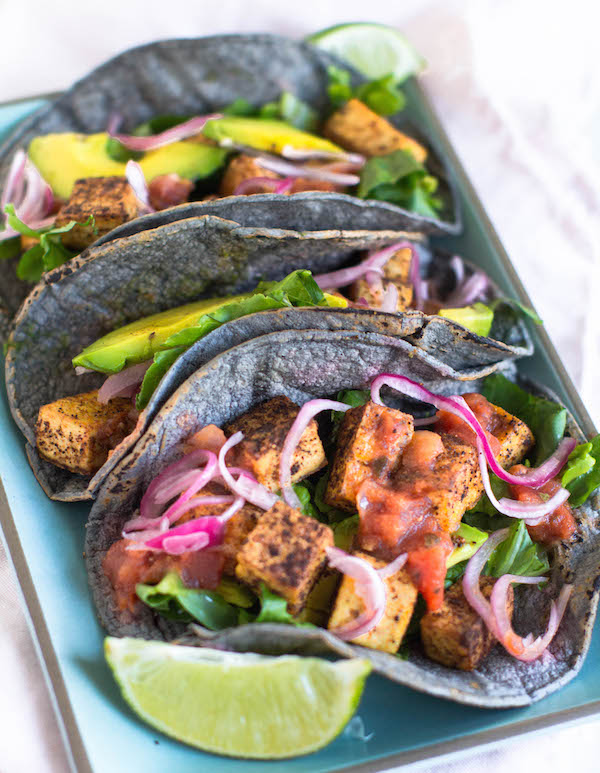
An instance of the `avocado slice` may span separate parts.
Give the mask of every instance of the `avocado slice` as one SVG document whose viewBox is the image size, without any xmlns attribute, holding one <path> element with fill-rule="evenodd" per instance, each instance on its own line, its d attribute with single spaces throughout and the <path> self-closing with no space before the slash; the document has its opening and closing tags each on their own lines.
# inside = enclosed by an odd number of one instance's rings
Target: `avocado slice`
<svg viewBox="0 0 600 773">
<path fill-rule="evenodd" d="M 291 146 L 296 149 L 313 150 L 320 150 L 332 152 L 343 152 L 341 148 L 328 140 L 298 129 L 282 121 L 276 120 L 236 116 L 227 116 L 209 121 L 203 129 L 204 136 L 216 141 L 226 147 L 228 143 L 244 145 L 259 150 L 277 154 L 281 154 L 285 146 Z"/>
<path fill-rule="evenodd" d="M 457 322 L 478 335 L 483 336 L 489 335 L 493 321 L 494 313 L 492 309 L 481 302 L 461 308 L 456 308 L 440 309 L 438 315 Z"/>
<path fill-rule="evenodd" d="M 220 297 L 202 300 L 143 318 L 109 333 L 87 347 L 72 360 L 73 366 L 80 366 L 108 374 L 119 373 L 123 368 L 149 360 L 171 336 L 196 324 L 203 315 L 214 313 L 224 306 L 238 302 L 256 295 L 256 291 L 234 296 Z M 341 297 L 323 293 L 329 307 L 347 307 L 347 301 Z"/>
<path fill-rule="evenodd" d="M 73 359 L 73 366 L 81 366 L 105 373 L 118 373 L 123 367 L 149 360 L 165 341 L 172 335 L 187 327 L 194 325 L 202 315 L 213 312 L 226 303 L 231 303 L 249 297 L 253 293 L 247 293 L 241 295 L 207 299 L 182 306 L 143 318 L 111 332 L 94 342 Z"/>
<path fill-rule="evenodd" d="M 89 177 L 120 176 L 125 175 L 125 163 L 114 161 L 106 152 L 108 133 L 100 133 L 89 135 L 74 133 L 59 133 L 36 137 L 30 143 L 28 153 L 31 160 L 59 198 L 69 199 L 76 179 Z M 175 173 L 184 178 L 194 180 L 211 175 L 224 163 L 227 150 L 191 140 L 177 142 L 146 152 L 139 162 L 148 183 L 157 175 Z"/>
</svg>

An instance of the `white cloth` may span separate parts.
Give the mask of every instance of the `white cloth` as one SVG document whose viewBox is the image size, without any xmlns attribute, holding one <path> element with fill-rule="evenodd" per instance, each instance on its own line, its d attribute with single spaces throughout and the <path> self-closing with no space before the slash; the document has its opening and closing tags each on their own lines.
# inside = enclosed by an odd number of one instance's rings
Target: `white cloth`
<svg viewBox="0 0 600 773">
<path fill-rule="evenodd" d="M 564 2 L 525 0 L 432 3 L 409 0 L 391 5 L 388 0 L 330 2 L 309 0 L 294 4 L 273 0 L 201 2 L 146 0 L 87 0 L 25 1 L 11 3 L 0 0 L 0 28 L 2 32 L 0 101 L 62 89 L 96 65 L 125 48 L 157 38 L 248 31 L 271 31 L 298 37 L 339 22 L 365 18 L 400 27 L 430 62 L 423 80 L 437 110 L 546 327 L 596 423 L 600 422 L 600 391 L 595 388 L 599 376 L 600 342 L 597 306 L 600 295 L 600 270 L 597 241 L 600 206 L 600 144 L 597 126 L 600 115 L 600 81 L 597 77 L 597 28 L 594 5 L 583 0 Z M 0 655 L 3 673 L 0 694 L 0 772 L 61 773 L 68 768 L 54 715 L 6 556 L 0 548 Z M 599 719 L 575 728 L 550 730 L 545 735 L 511 741 L 492 751 L 468 753 L 458 764 L 425 763 L 424 771 L 455 773 L 577 769 L 581 773 L 596 771 Z"/>
</svg>

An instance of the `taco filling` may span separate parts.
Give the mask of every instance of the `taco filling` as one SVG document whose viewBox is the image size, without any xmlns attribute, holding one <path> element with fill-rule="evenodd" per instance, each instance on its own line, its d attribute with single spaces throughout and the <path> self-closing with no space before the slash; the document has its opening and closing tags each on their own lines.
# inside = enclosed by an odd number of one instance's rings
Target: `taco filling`
<svg viewBox="0 0 600 773">
<path fill-rule="evenodd" d="M 284 195 L 305 191 L 332 191 L 393 203 L 417 215 L 436 218 L 445 205 L 437 193 L 438 179 L 426 169 L 428 153 L 423 145 L 394 126 L 386 117 L 404 107 L 395 84 L 384 78 L 353 90 L 348 73 L 332 67 L 330 71 L 330 106 L 322 115 L 287 91 L 277 101 L 255 106 L 240 98 L 218 112 L 200 116 L 159 115 L 125 134 L 119 131 L 120 117 L 112 114 L 105 131 L 89 135 L 70 132 L 38 136 L 15 154 L 1 197 L 5 227 L 0 233 L 3 257 L 25 250 L 16 272 L 19 278 L 37 282 L 43 272 L 58 266 L 113 229 L 143 214 L 158 211 L 189 201 L 269 192 Z"/>
<path fill-rule="evenodd" d="M 547 631 L 541 636 L 520 636 L 512 628 L 513 584 L 543 584 L 553 545 L 573 538 L 578 528 L 559 476 L 577 441 L 564 437 L 551 455 L 536 467 L 525 466 L 538 439 L 524 421 L 477 393 L 450 397 L 436 395 L 403 376 L 383 374 L 372 380 L 370 392 L 341 392 L 337 400 L 315 399 L 300 407 L 282 395 L 257 406 L 220 429 L 211 424 L 187 440 L 184 455 L 151 482 L 119 539 L 107 551 L 102 566 L 111 584 L 117 609 L 133 618 L 144 603 L 170 619 L 195 620 L 214 629 L 242 623 L 272 621 L 320 625 L 345 640 L 393 654 L 406 642 L 419 638 L 428 657 L 450 667 L 473 670 L 498 642 L 517 659 L 530 661 L 542 655 L 559 627 L 572 588 L 565 584 L 551 605 Z M 403 401 L 401 408 L 387 406 L 379 393 L 384 386 Z M 487 507 L 493 512 L 484 529 L 472 525 Z M 513 497 L 496 495 L 498 481 Z M 209 609 L 220 609 L 220 622 Z"/>
</svg>

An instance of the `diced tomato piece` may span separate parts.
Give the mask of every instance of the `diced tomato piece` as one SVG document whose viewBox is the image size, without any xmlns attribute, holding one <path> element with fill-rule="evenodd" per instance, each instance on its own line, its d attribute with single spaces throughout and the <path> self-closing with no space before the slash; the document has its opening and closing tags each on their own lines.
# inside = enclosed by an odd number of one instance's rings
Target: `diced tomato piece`
<svg viewBox="0 0 600 773">
<path fill-rule="evenodd" d="M 477 393 L 469 393 L 462 396 L 465 400 L 475 415 L 485 432 L 493 452 L 497 456 L 501 447 L 496 437 L 492 434 L 496 426 L 496 416 L 493 405 L 484 397 Z M 437 421 L 434 426 L 436 432 L 443 434 L 449 434 L 459 438 L 469 445 L 476 446 L 477 442 L 477 435 L 461 417 L 447 411 L 441 410 L 437 412 Z"/>
<path fill-rule="evenodd" d="M 182 178 L 176 173 L 169 173 L 171 174 L 160 175 L 154 178 L 149 184 L 149 199 L 152 206 L 155 210 L 161 210 L 186 202 L 194 186 L 192 182 L 186 179 Z"/>
<path fill-rule="evenodd" d="M 429 611 L 437 611 L 443 603 L 446 572 L 446 561 L 453 549 L 452 539 L 446 532 L 419 533 L 417 544 L 403 546 L 408 552 L 408 558 L 406 566 L 413 582 L 423 596 Z"/>
<path fill-rule="evenodd" d="M 425 472 L 432 469 L 436 458 L 445 451 L 444 446 L 440 435 L 434 432 L 422 430 L 424 431 L 416 431 L 404 452 L 402 456 L 402 467 L 406 469 Z"/>
<path fill-rule="evenodd" d="M 528 525 L 527 529 L 531 539 L 546 546 L 550 546 L 561 541 L 570 539 L 577 529 L 577 524 L 567 501 L 549 514 L 536 525 Z M 522 485 L 510 484 L 511 495 L 519 501 L 525 503 L 538 504 L 545 500 L 540 494 L 548 495 L 545 499 L 555 494 L 562 487 L 559 478 L 554 478 L 536 490 Z M 510 473 L 517 475 L 526 473 L 528 469 L 523 465 L 516 465 L 511 468 Z"/>
</svg>

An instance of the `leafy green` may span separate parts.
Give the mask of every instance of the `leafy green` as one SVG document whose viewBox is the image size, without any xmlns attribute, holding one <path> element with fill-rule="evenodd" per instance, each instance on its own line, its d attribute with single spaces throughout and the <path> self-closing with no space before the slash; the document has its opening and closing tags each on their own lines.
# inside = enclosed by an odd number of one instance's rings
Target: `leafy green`
<svg viewBox="0 0 600 773">
<path fill-rule="evenodd" d="M 487 539 L 489 535 L 484 531 L 465 523 L 461 523 L 458 529 L 452 535 L 460 538 L 465 541 L 454 549 L 448 558 L 447 567 L 450 568 L 459 563 L 470 558 Z"/>
<path fill-rule="evenodd" d="M 309 271 L 296 270 L 279 282 L 261 282 L 252 295 L 245 299 L 231 303 L 226 303 L 210 313 L 202 315 L 195 324 L 174 334 L 161 346 L 161 350 L 155 353 L 153 363 L 146 372 L 141 388 L 136 399 L 137 409 L 141 410 L 146 406 L 151 396 L 162 378 L 180 355 L 196 342 L 225 323 L 253 313 L 277 308 L 307 306 L 325 306 L 330 305 L 327 298 L 317 284 Z"/>
<path fill-rule="evenodd" d="M 562 483 L 570 492 L 569 504 L 576 507 L 584 503 L 594 490 L 600 486 L 600 435 L 596 435 L 590 442 L 578 445 L 570 455 L 562 477 Z"/>
<path fill-rule="evenodd" d="M 67 249 L 62 244 L 61 235 L 71 230 L 77 225 L 87 226 L 92 225 L 95 232 L 94 218 L 91 214 L 86 221 L 81 223 L 71 221 L 62 227 L 52 227 L 36 230 L 32 229 L 17 217 L 13 204 L 7 204 L 4 209 L 7 216 L 7 225 L 22 235 L 39 240 L 39 244 L 33 246 L 23 254 L 18 264 L 16 273 L 19 278 L 26 281 L 35 282 L 39 280 L 44 272 L 50 271 L 74 257 L 77 253 Z"/>
<path fill-rule="evenodd" d="M 361 170 L 357 196 L 364 199 L 375 199 L 395 204 L 418 214 L 429 217 L 436 217 L 443 204 L 442 200 L 434 195 L 438 186 L 438 180 L 427 172 L 426 168 L 407 150 L 397 150 L 389 154 L 369 158 Z"/>
<path fill-rule="evenodd" d="M 321 476 L 314 487 L 313 498 L 313 502 L 321 516 L 319 520 L 329 523 L 336 523 L 348 517 L 347 511 L 332 506 L 325 502 L 324 498 L 329 480 L 329 471 L 325 471 Z"/>
<path fill-rule="evenodd" d="M 157 116 L 138 126 L 132 131 L 132 135 L 143 137 L 158 134 L 188 120 L 191 116 L 181 116 L 166 114 Z M 139 151 L 131 150 L 126 147 L 120 142 L 112 137 L 108 137 L 105 149 L 106 153 L 112 160 L 123 163 L 132 160 L 139 161 L 144 155 L 144 151 Z"/>
<path fill-rule="evenodd" d="M 327 70 L 328 78 L 328 93 L 332 107 L 336 110 L 352 98 L 357 98 L 365 104 L 372 110 L 380 115 L 391 115 L 405 108 L 406 100 L 404 94 L 399 88 L 397 79 L 392 73 L 361 85 L 353 89 L 351 83 L 350 73 L 346 70 L 330 65 Z"/>
<path fill-rule="evenodd" d="M 256 117 L 268 120 L 281 120 L 303 131 L 314 132 L 318 126 L 318 113 L 309 105 L 288 91 L 283 91 L 278 100 L 266 103 L 259 108 L 254 106 L 244 98 L 238 98 L 221 110 L 222 114 L 246 117 Z"/>
<path fill-rule="evenodd" d="M 21 250 L 21 241 L 19 237 L 14 237 L 0 242 L 0 260 L 8 260 L 17 256 Z"/>
<path fill-rule="evenodd" d="M 278 623 L 291 624 L 300 627 L 314 627 L 312 624 L 296 620 L 288 611 L 286 600 L 269 590 L 265 584 L 261 582 L 260 589 L 260 600 L 261 608 L 259 613 L 253 622 L 262 623 Z"/>
<path fill-rule="evenodd" d="M 358 531 L 359 525 L 359 517 L 358 514 L 343 519 L 332 526 L 334 537 L 335 546 L 349 552 L 352 546 L 353 540 Z"/>
<path fill-rule="evenodd" d="M 517 520 L 509 528 L 509 536 L 495 549 L 487 563 L 485 573 L 492 576 L 499 577 L 505 574 L 510 574 L 526 576 L 539 576 L 549 570 L 549 564 L 548 557 L 544 549 L 530 538 L 524 520 Z"/>
<path fill-rule="evenodd" d="M 293 488 L 300 501 L 300 510 L 304 515 L 315 518 L 317 520 L 321 520 L 319 512 L 313 503 L 308 481 L 306 481 L 301 484 L 295 484 Z"/>
<path fill-rule="evenodd" d="M 136 584 L 136 593 L 143 602 L 166 618 L 182 622 L 196 621 L 212 630 L 218 630 L 232 626 L 237 625 L 239 621 L 239 610 L 234 606 L 226 602 L 220 594 L 214 591 L 187 588 L 183 583 L 177 573 L 169 572 L 158 585 Z"/>
<path fill-rule="evenodd" d="M 491 403 L 500 407 L 524 421 L 532 431 L 536 442 L 532 464 L 538 465 L 553 453 L 564 434 L 566 423 L 566 409 L 551 401 L 530 394 L 500 374 L 492 374 L 486 378 L 483 384 L 482 393 Z"/>
<path fill-rule="evenodd" d="M 534 309 L 523 304 L 518 300 L 506 297 L 500 297 L 488 303 L 491 309 L 495 312 L 497 308 L 503 305 L 508 306 L 515 310 L 522 316 L 530 319 L 535 323 L 539 325 L 544 325 L 543 321 Z"/>
</svg>

